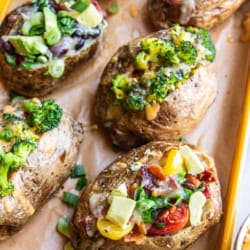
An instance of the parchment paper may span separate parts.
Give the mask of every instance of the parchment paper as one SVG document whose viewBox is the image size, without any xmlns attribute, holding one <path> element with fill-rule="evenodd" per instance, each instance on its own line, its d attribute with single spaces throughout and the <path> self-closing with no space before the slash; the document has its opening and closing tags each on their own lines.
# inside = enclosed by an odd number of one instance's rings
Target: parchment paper
<svg viewBox="0 0 250 250">
<path fill-rule="evenodd" d="M 216 72 L 218 83 L 218 94 L 216 100 L 199 126 L 186 136 L 191 143 L 197 144 L 215 158 L 221 183 L 223 199 L 225 198 L 239 123 L 244 96 L 250 50 L 249 45 L 240 43 L 239 38 L 241 34 L 241 21 L 245 12 L 250 10 L 250 1 L 236 14 L 211 32 L 217 47 Z M 54 98 L 70 112 L 78 120 L 88 125 L 94 125 L 93 108 L 95 93 L 102 71 L 112 54 L 122 45 L 130 40 L 154 31 L 148 20 L 145 7 L 147 1 L 141 0 L 119 0 L 120 12 L 116 15 L 109 18 L 109 25 L 102 48 L 97 56 L 86 64 L 79 65 L 75 70 L 53 94 L 49 96 Z M 69 179 L 59 191 L 36 214 L 21 231 L 9 239 L 0 243 L 0 250 L 62 250 L 65 239 L 58 234 L 55 229 L 58 218 L 63 215 L 71 216 L 73 210 L 61 202 L 62 191 L 74 189 L 75 182 Z M 114 151 L 105 133 L 99 129 L 86 131 L 85 138 L 80 149 L 79 162 L 85 166 L 89 179 L 92 179 L 111 162 L 120 153 Z M 189 250 L 213 250 L 218 239 L 219 225 L 210 230 L 199 239 Z M 0 80 L 0 109 L 8 100 L 8 91 L 3 85 L 4 80 Z M 14 0 L 12 8 L 26 1 Z M 105 5 L 110 1 L 103 1 Z"/>
</svg>

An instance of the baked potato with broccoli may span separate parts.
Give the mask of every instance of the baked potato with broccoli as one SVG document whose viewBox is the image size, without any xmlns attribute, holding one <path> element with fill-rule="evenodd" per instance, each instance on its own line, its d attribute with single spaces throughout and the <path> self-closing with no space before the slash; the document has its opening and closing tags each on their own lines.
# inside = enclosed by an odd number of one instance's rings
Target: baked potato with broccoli
<svg viewBox="0 0 250 250">
<path fill-rule="evenodd" d="M 0 240 L 3 240 L 18 231 L 39 208 L 59 187 L 66 179 L 73 168 L 78 156 L 78 149 L 83 137 L 83 133 L 82 126 L 72 119 L 70 115 L 62 110 L 60 106 L 56 104 L 54 100 L 47 100 L 41 101 L 35 98 L 31 100 L 20 100 L 12 105 L 7 105 L 1 113 L 0 132 L 0 233 Z"/>
<path fill-rule="evenodd" d="M 43 96 L 49 93 L 62 83 L 62 79 L 71 72 L 80 61 L 86 61 L 94 55 L 98 48 L 102 40 L 103 32 L 106 26 L 106 22 L 103 17 L 100 7 L 96 1 L 87 1 L 82 6 L 80 1 L 48 1 L 34 0 L 32 4 L 25 4 L 15 9 L 6 16 L 0 28 L 0 66 L 1 72 L 6 81 L 7 85 L 14 91 L 26 96 Z"/>
<path fill-rule="evenodd" d="M 159 141 L 150 143 L 133 150 L 117 159 L 102 172 L 98 176 L 95 180 L 88 184 L 87 188 L 83 191 L 73 218 L 72 236 L 74 247 L 79 250 L 90 249 L 109 250 L 113 249 L 132 250 L 181 250 L 191 244 L 210 227 L 218 222 L 222 213 L 222 206 L 219 181 L 213 159 L 196 147 L 187 143 Z"/>
<path fill-rule="evenodd" d="M 156 28 L 161 29 L 165 29 L 169 27 L 173 23 L 179 23 L 183 25 L 190 25 L 210 29 L 214 27 L 226 19 L 238 9 L 245 0 L 233 0 L 235 1 L 227 0 L 187 0 L 148 0 L 148 8 L 149 16 L 152 22 Z"/>
<path fill-rule="evenodd" d="M 184 28 L 178 25 L 176 25 L 167 30 L 162 30 L 143 38 L 139 38 L 121 47 L 110 60 L 103 73 L 97 92 L 95 109 L 97 118 L 100 124 L 108 130 L 114 144 L 124 148 L 129 148 L 154 140 L 176 139 L 186 134 L 200 122 L 209 107 L 214 101 L 216 94 L 216 81 L 212 62 L 215 60 L 216 50 L 211 38 L 207 30 L 190 27 Z"/>
</svg>

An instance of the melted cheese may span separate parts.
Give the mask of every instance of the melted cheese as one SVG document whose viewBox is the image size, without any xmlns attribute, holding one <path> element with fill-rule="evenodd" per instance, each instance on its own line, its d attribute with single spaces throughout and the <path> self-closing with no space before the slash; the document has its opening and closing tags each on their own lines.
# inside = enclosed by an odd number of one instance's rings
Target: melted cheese
<svg viewBox="0 0 250 250">
<path fill-rule="evenodd" d="M 158 103 L 154 103 L 151 105 L 147 105 L 145 109 L 146 119 L 150 121 L 155 119 L 156 118 L 158 113 L 160 110 L 160 105 Z"/>
</svg>

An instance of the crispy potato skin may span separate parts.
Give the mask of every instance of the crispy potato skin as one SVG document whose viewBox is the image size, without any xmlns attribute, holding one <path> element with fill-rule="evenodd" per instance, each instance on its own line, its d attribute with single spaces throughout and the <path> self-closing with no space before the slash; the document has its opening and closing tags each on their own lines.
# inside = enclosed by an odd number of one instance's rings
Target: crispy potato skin
<svg viewBox="0 0 250 250">
<path fill-rule="evenodd" d="M 202 224 L 196 227 L 188 226 L 176 234 L 163 236 L 147 237 L 143 243 L 139 245 L 132 243 L 125 243 L 123 240 L 113 241 L 98 235 L 92 238 L 87 237 L 83 229 L 82 219 L 90 213 L 89 200 L 92 194 L 99 193 L 110 192 L 115 188 L 122 183 L 132 183 L 135 179 L 136 174 L 128 169 L 131 163 L 145 156 L 145 150 L 153 150 L 162 152 L 167 151 L 173 148 L 177 148 L 187 143 L 164 141 L 159 141 L 157 142 L 152 142 L 133 150 L 119 158 L 107 167 L 94 181 L 89 184 L 82 194 L 73 218 L 73 243 L 77 250 L 114 250 L 118 249 L 127 250 L 176 250 L 183 249 L 194 242 L 197 238 L 209 228 L 218 222 L 222 213 L 222 204 L 221 199 L 220 186 L 215 166 L 213 159 L 204 153 L 202 153 L 197 147 L 187 144 L 194 150 L 206 161 L 209 167 L 213 169 L 216 175 L 216 182 L 210 183 L 211 197 L 207 202 L 212 203 L 213 211 L 206 209 L 203 215 Z M 126 163 L 127 167 L 123 165 L 119 165 L 119 163 Z"/>
<path fill-rule="evenodd" d="M 101 42 L 101 38 L 97 38 L 92 40 L 90 44 L 87 48 L 72 56 L 67 56 L 65 59 L 65 70 L 63 74 L 60 78 L 55 78 L 51 77 L 48 73 L 48 66 L 44 66 L 34 70 L 26 70 L 20 67 L 16 68 L 9 64 L 6 60 L 3 50 L 0 50 L 0 71 L 3 77 L 5 78 L 7 86 L 12 90 L 25 96 L 31 97 L 36 96 L 44 96 L 52 92 L 56 88 L 60 86 L 63 82 L 63 79 L 73 71 L 75 66 L 80 63 L 88 60 L 93 57 L 99 46 Z M 0 37 L 6 35 L 14 34 L 22 25 L 24 21 L 20 13 L 24 10 L 26 11 L 31 7 L 30 3 L 19 7 L 15 9 L 6 16 L 0 28 Z M 11 16 L 15 16 L 15 21 L 10 22 L 9 17 Z"/>
<path fill-rule="evenodd" d="M 146 119 L 144 111 L 127 113 L 124 112 L 122 116 L 116 119 L 109 118 L 109 107 L 113 104 L 114 96 L 111 87 L 112 79 L 116 74 L 123 73 L 130 71 L 133 66 L 133 58 L 138 50 L 138 45 L 141 39 L 137 39 L 120 48 L 111 59 L 106 67 L 102 76 L 100 84 L 97 91 L 95 112 L 100 124 L 106 128 L 111 136 L 113 143 L 123 148 L 131 148 L 153 140 L 157 140 L 176 139 L 186 134 L 200 122 L 209 107 L 213 102 L 216 96 L 216 82 L 215 75 L 213 71 L 213 63 L 204 67 L 200 67 L 192 77 L 185 83 L 176 89 L 166 97 L 164 102 L 160 104 L 160 110 L 154 120 L 150 121 Z M 162 30 L 149 36 L 156 37 L 163 37 L 167 34 L 168 30 Z"/>
<path fill-rule="evenodd" d="M 83 137 L 83 131 L 82 126 L 71 118 L 69 114 L 64 113 L 61 121 L 58 127 L 44 134 L 38 144 L 37 149 L 31 153 L 27 160 L 26 165 L 18 169 L 11 177 L 15 187 L 13 195 L 0 198 L 0 209 L 1 213 L 0 218 L 0 240 L 4 240 L 22 228 L 23 226 L 33 214 L 53 194 L 66 179 L 74 167 L 76 161 L 78 156 L 78 149 Z"/>
<path fill-rule="evenodd" d="M 195 26 L 210 29 L 214 27 L 229 17 L 233 13 L 238 9 L 245 0 L 237 0 L 233 1 L 229 0 L 195 0 L 196 7 L 194 11 L 192 12 L 188 22 L 185 24 L 188 25 Z M 164 28 L 168 28 L 172 23 L 179 23 L 180 21 L 181 9 L 181 5 L 171 5 L 167 4 L 162 0 L 148 0 L 148 10 L 149 16 L 152 22 L 156 28 L 160 29 Z"/>
</svg>

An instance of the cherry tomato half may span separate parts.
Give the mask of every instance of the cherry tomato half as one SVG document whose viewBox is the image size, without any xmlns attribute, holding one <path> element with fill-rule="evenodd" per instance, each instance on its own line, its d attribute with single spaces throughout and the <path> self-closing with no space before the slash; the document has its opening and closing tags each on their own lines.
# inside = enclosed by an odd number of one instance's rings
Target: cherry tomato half
<svg viewBox="0 0 250 250">
<path fill-rule="evenodd" d="M 160 211 L 155 221 L 149 229 L 147 233 L 147 234 L 152 235 L 159 235 L 172 234 L 176 233 L 186 226 L 185 225 L 188 223 L 189 217 L 189 210 L 187 205 L 185 204 L 181 204 L 181 205 Z"/>
</svg>

